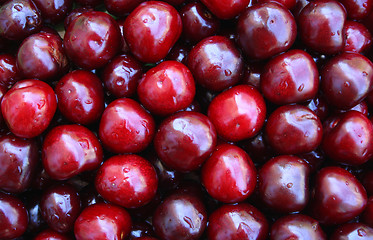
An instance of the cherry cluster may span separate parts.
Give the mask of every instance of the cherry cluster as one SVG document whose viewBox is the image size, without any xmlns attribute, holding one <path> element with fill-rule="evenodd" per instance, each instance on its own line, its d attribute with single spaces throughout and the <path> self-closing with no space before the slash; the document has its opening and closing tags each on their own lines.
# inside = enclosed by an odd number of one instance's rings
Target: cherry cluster
<svg viewBox="0 0 373 240">
<path fill-rule="evenodd" d="M 126 0 L 0 0 L 0 240 L 79 240 L 267 240 L 373 240 L 373 93 L 373 0 L 168 0 L 160 1 Z"/>
</svg>

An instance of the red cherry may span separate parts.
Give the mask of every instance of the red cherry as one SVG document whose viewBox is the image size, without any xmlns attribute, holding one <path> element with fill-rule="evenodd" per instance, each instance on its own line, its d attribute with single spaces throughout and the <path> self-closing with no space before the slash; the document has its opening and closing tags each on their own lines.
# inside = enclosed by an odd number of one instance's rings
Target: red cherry
<svg viewBox="0 0 373 240">
<path fill-rule="evenodd" d="M 373 8 L 373 1 L 371 0 L 341 0 L 340 2 L 342 3 L 345 8 L 347 12 L 347 16 L 350 18 L 355 20 L 359 20 L 363 19 L 369 15 Z"/>
<path fill-rule="evenodd" d="M 222 19 L 229 19 L 233 18 L 241 13 L 249 5 L 250 1 L 251 0 L 227 0 L 223 1 L 215 0 L 201 0 L 202 3 L 207 6 L 211 12 L 219 18 Z"/>
<path fill-rule="evenodd" d="M 290 10 L 294 9 L 298 1 L 296 0 L 257 0 L 258 3 L 271 2 L 276 2 L 284 6 L 288 9 Z"/>
<path fill-rule="evenodd" d="M 7 54 L 4 54 L 0 55 L 0 67 L 3 71 L 0 71 L 0 85 L 4 87 L 6 89 L 10 89 L 14 84 L 14 83 L 20 79 L 20 73 L 17 67 L 16 62 L 16 58 L 12 55 Z"/>
<path fill-rule="evenodd" d="M 47 0 L 34 0 L 35 3 L 40 11 L 44 21 L 48 23 L 52 23 L 56 24 L 63 21 L 64 19 L 72 9 L 74 0 L 63 0 L 55 1 L 51 2 Z"/>
<path fill-rule="evenodd" d="M 368 29 L 362 24 L 354 21 L 346 21 L 344 27 L 343 31 L 345 38 L 344 46 L 343 51 L 346 52 L 354 52 L 359 53 L 366 52 L 371 49 L 372 43 L 372 36 Z"/>
<path fill-rule="evenodd" d="M 146 0 L 104 0 L 105 7 L 109 13 L 119 17 L 123 17 L 130 13 L 140 4 Z"/>
<path fill-rule="evenodd" d="M 366 207 L 362 215 L 362 221 L 372 228 L 373 228 L 373 217 L 372 219 L 373 213 L 373 196 L 370 196 L 367 203 Z"/>
<path fill-rule="evenodd" d="M 35 240 L 68 240 L 70 239 L 66 236 L 54 231 L 50 229 L 48 229 L 39 233 L 34 239 Z"/>
<path fill-rule="evenodd" d="M 339 226 L 332 235 L 331 234 L 330 240 L 355 240 L 372 239 L 373 237 L 373 228 L 369 227 L 364 224 L 360 223 L 348 223 Z"/>
</svg>

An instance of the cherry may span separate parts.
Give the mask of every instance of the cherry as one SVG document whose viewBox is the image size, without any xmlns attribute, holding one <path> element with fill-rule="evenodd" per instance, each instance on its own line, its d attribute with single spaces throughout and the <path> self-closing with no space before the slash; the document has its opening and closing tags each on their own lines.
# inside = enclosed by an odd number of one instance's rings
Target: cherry
<svg viewBox="0 0 373 240">
<path fill-rule="evenodd" d="M 42 216 L 40 204 L 41 200 L 41 192 L 37 191 L 29 191 L 21 195 L 21 199 L 24 204 L 28 214 L 28 223 L 26 233 L 29 233 L 34 235 L 44 229 L 46 224 Z"/>
<path fill-rule="evenodd" d="M 74 226 L 74 233 L 77 240 L 81 240 L 98 239 L 107 240 L 124 239 L 130 233 L 132 224 L 131 218 L 127 211 L 121 208 L 111 204 L 102 203 L 98 203 L 87 207 L 82 212 L 77 219 Z"/>
<path fill-rule="evenodd" d="M 212 36 L 200 41 L 190 52 L 188 56 L 187 64 L 193 74 L 197 83 L 206 88 L 213 91 L 221 91 L 238 83 L 242 77 L 244 64 L 240 54 L 234 45 L 228 38 L 221 36 Z"/>
<path fill-rule="evenodd" d="M 244 52 L 249 58 L 256 59 L 265 59 L 287 50 L 293 45 L 297 34 L 297 28 L 295 20 L 290 11 L 280 4 L 273 2 L 269 2 L 267 3 L 260 3 L 248 8 L 245 12 L 240 15 L 237 25 L 238 41 Z"/>
<path fill-rule="evenodd" d="M 362 180 L 362 184 L 363 184 L 369 196 L 373 195 L 373 170 L 367 170 Z"/>
<path fill-rule="evenodd" d="M 225 1 L 213 0 L 201 0 L 202 3 L 207 6 L 208 9 L 215 15 L 219 18 L 222 19 L 228 19 L 233 18 L 241 13 L 249 5 L 250 1 L 251 0 L 229 0 Z"/>
<path fill-rule="evenodd" d="M 187 107 L 192 103 L 195 95 L 195 86 L 193 76 L 187 67 L 181 63 L 174 61 L 164 61 L 147 72 L 140 81 L 137 90 L 140 102 L 150 111 L 155 114 L 165 116 Z"/>
<path fill-rule="evenodd" d="M 103 145 L 106 149 L 115 153 L 134 153 L 142 151 L 149 145 L 153 138 L 155 130 L 155 124 L 151 115 L 142 108 L 140 104 L 133 100 L 128 98 L 122 98 L 114 101 L 107 106 L 101 118 L 99 129 L 99 135 Z"/>
<path fill-rule="evenodd" d="M 310 55 L 303 51 L 299 50 L 292 50 L 271 59 L 266 65 L 260 77 L 261 90 L 265 98 L 276 104 L 282 105 L 292 103 L 297 103 L 314 98 L 318 91 L 319 81 L 319 76 L 316 64 Z"/>
<path fill-rule="evenodd" d="M 371 217 L 373 214 L 373 196 L 370 196 L 368 200 L 367 205 L 362 215 L 362 218 L 363 222 L 372 228 L 373 228 L 373 218 Z"/>
<path fill-rule="evenodd" d="M 52 23 L 56 24 L 57 23 L 62 22 L 72 9 L 73 5 L 73 0 L 62 0 L 50 2 L 46 0 L 34 0 L 34 2 L 39 10 L 40 10 L 43 20 L 48 23 Z"/>
<path fill-rule="evenodd" d="M 250 153 L 250 156 L 255 164 L 262 165 L 263 163 L 268 161 L 273 155 L 273 150 L 268 144 L 265 138 L 264 132 L 260 131 L 255 137 L 245 140 L 239 143 L 239 146 L 248 153 Z"/>
<path fill-rule="evenodd" d="M 371 48 L 372 44 L 372 36 L 368 29 L 362 24 L 354 21 L 346 21 L 344 25 L 344 27 L 343 32 L 345 37 L 343 38 L 345 39 L 343 51 L 346 52 L 352 52 L 361 53 L 366 52 Z"/>
<path fill-rule="evenodd" d="M 135 222 L 132 224 L 132 228 L 130 233 L 128 237 L 126 237 L 130 240 L 134 240 L 135 239 L 137 240 L 142 237 L 146 239 L 148 236 L 150 239 L 151 240 L 155 240 L 150 237 L 151 236 L 155 235 L 154 234 L 152 227 L 153 226 L 148 223 L 144 222 Z"/>
<path fill-rule="evenodd" d="M 311 110 L 318 116 L 321 121 L 324 121 L 325 119 L 329 114 L 329 107 L 323 95 L 318 95 L 311 100 L 305 105 L 307 107 Z"/>
<path fill-rule="evenodd" d="M 361 223 L 348 223 L 346 224 L 340 225 L 331 236 L 330 240 L 360 240 L 373 238 L 373 228 L 371 228 Z"/>
<path fill-rule="evenodd" d="M 104 92 L 101 81 L 97 76 L 90 72 L 82 70 L 75 70 L 63 76 L 56 85 L 55 90 L 58 100 L 58 108 L 63 115 L 70 121 L 81 124 L 90 124 L 98 120 L 104 110 Z"/>
<path fill-rule="evenodd" d="M 177 61 L 186 65 L 187 59 L 190 49 L 190 47 L 185 44 L 180 43 L 176 43 L 170 51 L 166 58 L 166 60 L 172 60 Z"/>
<path fill-rule="evenodd" d="M 99 170 L 96 177 L 95 184 L 98 193 L 102 195 L 104 199 L 127 208 L 134 208 L 143 206 L 151 201 L 155 196 L 157 189 L 158 180 L 157 177 L 156 172 L 151 164 L 143 158 L 139 156 L 129 154 L 131 155 L 120 155 L 112 157 L 105 161 Z"/>
<path fill-rule="evenodd" d="M 71 60 L 73 62 L 78 66 L 87 69 L 92 69 L 102 67 L 107 64 L 108 61 L 115 56 L 120 49 L 121 45 L 121 40 L 120 30 L 115 20 L 109 15 L 103 12 L 89 11 L 90 12 L 85 12 L 75 18 L 68 26 L 64 38 L 64 45 L 66 53 Z"/>
<path fill-rule="evenodd" d="M 271 2 L 276 2 L 284 6 L 288 9 L 290 10 L 294 9 L 298 1 L 296 0 L 257 0 L 258 3 Z"/>
<path fill-rule="evenodd" d="M 7 54 L 4 54 L 0 55 L 0 67 L 3 71 L 0 71 L 0 85 L 4 87 L 6 89 L 10 89 L 14 84 L 14 83 L 20 79 L 20 73 L 17 67 L 16 62 L 16 58 L 12 55 Z"/>
<path fill-rule="evenodd" d="M 87 7 L 91 8 L 96 7 L 98 5 L 103 3 L 105 1 L 101 0 L 76 0 L 76 2 L 80 5 L 84 7 Z"/>
<path fill-rule="evenodd" d="M 246 85 L 238 85 L 221 93 L 214 98 L 208 108 L 208 116 L 214 125 L 219 136 L 229 141 L 240 141 L 255 136 L 260 130 L 264 124 L 266 112 L 266 106 L 263 98 L 259 92 L 253 87 Z"/>
<path fill-rule="evenodd" d="M 68 240 L 70 239 L 66 236 L 54 231 L 50 229 L 46 229 L 38 234 L 34 239 L 35 240 Z"/>
<path fill-rule="evenodd" d="M 89 12 L 94 10 L 93 8 L 89 7 L 78 7 L 80 8 L 76 8 L 71 11 L 70 12 L 66 17 L 64 20 L 64 28 L 67 29 L 70 23 L 83 13 L 85 12 Z"/>
<path fill-rule="evenodd" d="M 340 3 L 342 3 L 345 8 L 346 9 L 348 18 L 354 19 L 355 20 L 359 20 L 363 19 L 368 16 L 368 14 L 372 11 L 373 5 L 373 1 L 369 0 L 364 0 L 360 1 L 356 0 L 341 0 Z"/>
<path fill-rule="evenodd" d="M 158 1 L 151 1 L 140 4 L 126 19 L 124 25 L 124 35 L 127 43 L 132 53 L 142 62 L 150 62 L 152 63 L 157 62 L 164 58 L 178 39 L 182 31 L 182 23 L 181 18 L 175 8 L 166 3 Z"/>
<path fill-rule="evenodd" d="M 369 111 L 368 106 L 366 102 L 367 101 L 363 101 L 353 107 L 347 110 L 339 109 L 338 109 L 335 111 L 337 115 L 338 114 L 343 113 L 354 110 L 355 111 L 359 112 L 368 117 Z"/>
<path fill-rule="evenodd" d="M 1 103 L 1 110 L 5 121 L 11 132 L 15 135 L 19 137 L 31 138 L 39 135 L 47 128 L 53 117 L 57 107 L 57 103 L 55 94 L 52 88 L 47 84 L 41 81 L 33 79 L 29 79 L 27 80 L 23 80 L 18 82 L 5 94 Z"/>
<path fill-rule="evenodd" d="M 208 239 L 211 240 L 239 239 L 253 239 L 262 240 L 267 239 L 268 231 L 268 223 L 264 215 L 257 209 L 251 205 L 246 203 L 241 203 L 236 205 L 224 205 L 216 210 L 210 215 L 209 220 L 209 224 L 207 230 Z"/>
<path fill-rule="evenodd" d="M 242 80 L 242 84 L 247 84 L 252 86 L 259 90 L 260 90 L 260 86 L 261 82 L 260 78 L 264 68 L 263 63 L 259 62 L 255 62 L 253 63 L 247 64 L 244 69 L 244 75 Z"/>
<path fill-rule="evenodd" d="M 121 17 L 125 16 L 130 13 L 139 5 L 146 0 L 104 0 L 105 7 L 109 13 L 110 13 L 116 16 Z"/>
</svg>

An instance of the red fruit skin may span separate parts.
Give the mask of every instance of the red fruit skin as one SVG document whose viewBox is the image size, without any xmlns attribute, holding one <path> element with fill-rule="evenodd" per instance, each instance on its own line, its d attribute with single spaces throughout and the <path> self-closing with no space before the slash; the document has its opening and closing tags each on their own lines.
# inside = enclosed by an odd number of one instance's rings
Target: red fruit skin
<svg viewBox="0 0 373 240">
<path fill-rule="evenodd" d="M 343 51 L 346 52 L 351 52 L 362 53 L 367 52 L 371 49 L 372 43 L 372 36 L 368 29 L 361 23 L 353 21 L 346 21 L 344 26 L 343 33 L 344 31 L 345 41 Z"/>
<path fill-rule="evenodd" d="M 0 85 L 4 87 L 7 90 L 11 88 L 14 83 L 20 79 L 21 75 L 16 64 L 16 59 L 13 55 L 7 54 L 3 54 L 1 55 L 0 56 L 0 66 L 2 70 L 1 72 L 0 70 Z"/>
<path fill-rule="evenodd" d="M 251 0 L 201 0 L 202 3 L 207 6 L 208 9 L 215 15 L 219 18 L 222 19 L 229 19 L 233 18 L 238 15 L 249 5 L 250 1 Z"/>
<path fill-rule="evenodd" d="M 34 239 L 35 240 L 68 240 L 70 239 L 66 236 L 54 231 L 50 229 L 46 229 L 38 234 Z"/>
<path fill-rule="evenodd" d="M 368 200 L 367 205 L 362 215 L 362 221 L 366 224 L 372 228 L 373 228 L 373 217 L 372 219 L 373 213 L 373 196 L 370 196 Z"/>
<path fill-rule="evenodd" d="M 362 223 L 359 223 L 355 222 L 357 223 L 347 223 L 339 226 L 330 237 L 330 240 L 357 240 L 372 239 L 373 237 L 373 228 L 370 227 Z"/>
<path fill-rule="evenodd" d="M 355 20 L 361 20 L 367 17 L 372 10 L 373 6 L 373 1 L 371 0 L 340 0 L 340 1 L 346 9 L 348 18 Z"/>
<path fill-rule="evenodd" d="M 12 133 L 18 137 L 31 138 L 38 136 L 47 128 L 53 117 L 57 107 L 57 102 L 55 94 L 52 88 L 44 82 L 33 79 L 29 79 L 27 80 L 23 80 L 18 82 L 5 94 L 1 103 L 1 109 L 5 122 Z"/>
</svg>

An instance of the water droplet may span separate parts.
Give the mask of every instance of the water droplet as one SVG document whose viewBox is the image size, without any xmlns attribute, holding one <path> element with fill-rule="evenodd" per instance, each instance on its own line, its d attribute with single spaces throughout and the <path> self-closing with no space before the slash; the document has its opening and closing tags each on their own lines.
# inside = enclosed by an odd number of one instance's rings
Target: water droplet
<svg viewBox="0 0 373 240">
<path fill-rule="evenodd" d="M 299 93 L 300 92 L 304 89 L 304 84 L 301 84 L 298 89 Z"/>
<path fill-rule="evenodd" d="M 191 219 L 190 218 L 185 216 L 183 219 L 189 226 L 190 228 L 194 229 L 195 228 L 193 223 Z"/>
<path fill-rule="evenodd" d="M 362 74 L 365 78 L 368 74 L 367 72 L 363 71 Z"/>
<path fill-rule="evenodd" d="M 332 31 L 331 36 L 334 36 L 336 34 L 333 32 Z"/>
<path fill-rule="evenodd" d="M 349 184 L 349 182 L 347 181 L 345 183 L 347 187 Z"/>
<path fill-rule="evenodd" d="M 287 188 L 292 188 L 293 184 L 294 183 L 288 183 L 287 186 Z"/>
<path fill-rule="evenodd" d="M 275 22 L 272 18 L 270 21 L 271 25 L 272 24 Z"/>
<path fill-rule="evenodd" d="M 42 101 L 41 99 L 39 103 L 37 103 L 37 106 L 40 111 L 44 106 L 45 104 L 45 100 L 43 98 Z"/>
<path fill-rule="evenodd" d="M 90 99 L 88 99 L 84 102 L 87 104 L 92 104 L 92 100 Z"/>
<path fill-rule="evenodd" d="M 119 137 L 117 133 L 113 132 L 115 133 L 112 133 L 112 137 L 116 139 L 118 139 L 118 137 Z"/>
<path fill-rule="evenodd" d="M 233 73 L 228 69 L 224 71 L 226 76 L 229 76 Z"/>
<path fill-rule="evenodd" d="M 148 21 L 148 19 L 144 19 L 143 22 L 143 23 L 147 23 Z"/>
<path fill-rule="evenodd" d="M 70 89 L 68 89 L 68 94 L 71 94 L 72 92 L 72 90 Z"/>
<path fill-rule="evenodd" d="M 360 227 L 357 231 L 359 236 L 362 237 L 368 236 L 367 235 L 367 234 L 365 230 L 361 228 Z"/>
<path fill-rule="evenodd" d="M 131 170 L 127 168 L 123 168 L 123 172 L 126 173 L 127 173 Z"/>
<path fill-rule="evenodd" d="M 21 11 L 23 9 L 22 5 L 17 4 L 15 6 L 14 4 L 14 8 L 18 11 Z"/>
<path fill-rule="evenodd" d="M 287 81 L 283 81 L 280 83 L 280 87 L 283 89 L 285 89 L 289 86 L 288 85 Z"/>
<path fill-rule="evenodd" d="M 345 87 L 350 87 L 350 83 L 346 81 L 344 84 Z"/>
<path fill-rule="evenodd" d="M 118 80 L 116 83 L 118 86 L 122 86 L 123 85 L 123 81 Z"/>
<path fill-rule="evenodd" d="M 160 88 L 162 88 L 163 84 L 163 81 L 162 80 L 158 80 L 157 82 L 157 86 Z"/>
</svg>

